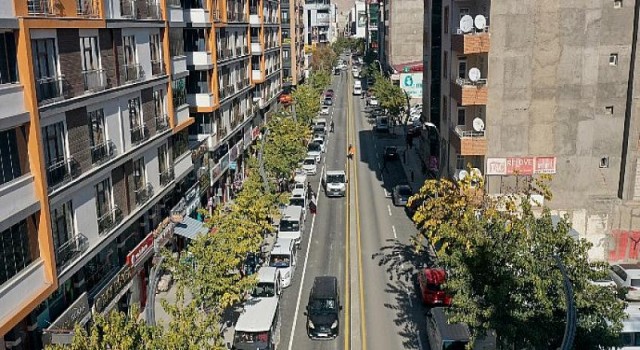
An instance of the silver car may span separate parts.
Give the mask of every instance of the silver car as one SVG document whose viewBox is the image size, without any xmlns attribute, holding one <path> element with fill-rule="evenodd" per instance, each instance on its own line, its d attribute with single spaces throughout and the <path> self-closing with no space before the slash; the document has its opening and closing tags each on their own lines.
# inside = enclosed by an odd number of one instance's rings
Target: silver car
<svg viewBox="0 0 640 350">
<path fill-rule="evenodd" d="M 410 197 L 413 195 L 412 191 L 409 185 L 405 184 L 400 184 L 402 185 L 397 185 L 393 188 L 392 193 L 392 201 L 395 206 L 406 206 Z"/>
</svg>

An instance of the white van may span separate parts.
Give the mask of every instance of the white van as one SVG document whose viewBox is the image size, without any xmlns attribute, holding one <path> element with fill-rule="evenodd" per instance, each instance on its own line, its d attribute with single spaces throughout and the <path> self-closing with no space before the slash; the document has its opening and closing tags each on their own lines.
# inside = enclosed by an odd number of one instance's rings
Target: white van
<svg viewBox="0 0 640 350">
<path fill-rule="evenodd" d="M 302 189 L 298 188 L 294 188 L 292 191 L 292 194 L 289 200 L 289 206 L 297 206 L 301 208 L 302 208 L 303 216 L 303 220 L 306 220 L 306 188 Z"/>
<path fill-rule="evenodd" d="M 269 266 L 276 268 L 280 271 L 281 284 L 283 288 L 290 287 L 297 263 L 297 251 L 295 242 L 291 239 L 282 238 L 278 238 L 270 254 Z"/>
<path fill-rule="evenodd" d="M 362 88 L 362 84 L 360 80 L 355 80 L 354 83 L 354 88 L 359 87 L 357 88 Z"/>
<path fill-rule="evenodd" d="M 623 327 L 620 333 L 620 337 L 622 341 L 621 347 L 614 349 L 631 350 L 640 350 L 640 328 L 640 308 L 631 304 L 626 308 L 625 312 L 627 317 L 622 321 Z"/>
<path fill-rule="evenodd" d="M 265 349 L 274 350 L 279 346 L 281 322 L 280 311 L 278 298 L 253 298 L 244 303 L 243 311 L 240 315 L 234 328 L 234 334 L 233 345 L 227 342 L 227 348 L 240 350 L 249 349 Z"/>
<path fill-rule="evenodd" d="M 303 225 L 304 219 L 302 208 L 298 206 L 294 206 L 290 205 L 285 208 L 282 214 L 279 224 L 278 233 L 278 237 L 292 240 L 299 246 L 303 229 Z"/>
<path fill-rule="evenodd" d="M 257 283 L 255 287 L 251 293 L 251 298 L 278 298 L 282 295 L 281 280 L 280 272 L 277 267 L 263 266 L 258 271 L 256 275 L 257 277 Z"/>
<path fill-rule="evenodd" d="M 326 197 L 332 197 L 345 196 L 346 192 L 346 175 L 345 171 L 341 170 L 329 170 L 324 173 L 324 177 L 322 179 L 322 185 L 324 186 Z"/>
<path fill-rule="evenodd" d="M 353 91 L 353 95 L 361 95 L 362 93 L 362 88 L 360 87 L 354 86 Z"/>
</svg>

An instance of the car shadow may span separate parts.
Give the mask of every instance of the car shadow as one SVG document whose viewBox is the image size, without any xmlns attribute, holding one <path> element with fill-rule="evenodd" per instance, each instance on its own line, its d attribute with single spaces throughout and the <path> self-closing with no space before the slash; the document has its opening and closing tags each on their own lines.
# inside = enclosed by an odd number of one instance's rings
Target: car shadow
<svg viewBox="0 0 640 350">
<path fill-rule="evenodd" d="M 367 164 L 369 170 L 373 172 L 378 180 L 382 182 L 382 187 L 390 194 L 395 185 L 408 182 L 400 159 L 388 160 L 385 165 L 383 158 L 384 146 L 400 146 L 402 141 L 398 134 L 377 133 L 372 129 L 370 130 L 359 130 L 359 155 L 358 160 L 363 163 Z"/>
</svg>

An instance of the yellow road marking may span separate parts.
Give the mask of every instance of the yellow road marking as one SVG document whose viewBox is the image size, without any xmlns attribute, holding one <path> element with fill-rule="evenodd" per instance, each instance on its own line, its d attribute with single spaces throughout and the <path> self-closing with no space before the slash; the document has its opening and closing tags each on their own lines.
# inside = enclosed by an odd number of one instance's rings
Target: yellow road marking
<svg viewBox="0 0 640 350">
<path fill-rule="evenodd" d="M 346 191 L 346 215 L 345 258 L 345 313 L 345 325 L 344 350 L 350 350 L 350 328 L 351 324 L 350 315 L 350 186 L 350 182 L 347 182 Z M 346 174 L 348 180 L 350 175 L 350 166 L 348 158 L 345 163 Z M 349 129 L 350 123 L 349 118 L 350 120 L 349 112 L 347 112 L 347 143 L 350 133 Z M 347 98 L 347 103 L 350 103 L 348 96 Z"/>
</svg>

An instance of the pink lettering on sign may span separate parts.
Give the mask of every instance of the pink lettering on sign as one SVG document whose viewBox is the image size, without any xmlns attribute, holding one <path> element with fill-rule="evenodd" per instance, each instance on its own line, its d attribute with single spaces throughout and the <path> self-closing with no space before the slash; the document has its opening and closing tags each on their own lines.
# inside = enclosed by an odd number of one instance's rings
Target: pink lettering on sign
<svg viewBox="0 0 640 350">
<path fill-rule="evenodd" d="M 507 175 L 507 162 L 506 158 L 488 158 L 487 161 L 486 171 L 486 175 Z"/>
<path fill-rule="evenodd" d="M 535 167 L 534 174 L 556 174 L 556 157 L 535 157 Z"/>
<path fill-rule="evenodd" d="M 507 174 L 512 175 L 512 174 L 523 175 L 529 175 L 533 174 L 534 166 L 534 157 L 508 157 L 506 163 Z"/>
</svg>

